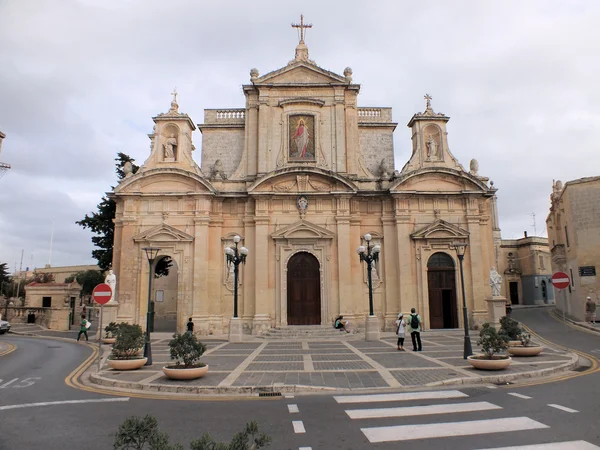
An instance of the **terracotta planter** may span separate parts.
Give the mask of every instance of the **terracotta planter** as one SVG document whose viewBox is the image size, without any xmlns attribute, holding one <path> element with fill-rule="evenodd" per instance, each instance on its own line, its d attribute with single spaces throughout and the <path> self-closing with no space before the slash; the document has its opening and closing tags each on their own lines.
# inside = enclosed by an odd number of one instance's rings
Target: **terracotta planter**
<svg viewBox="0 0 600 450">
<path fill-rule="evenodd" d="M 141 368 L 147 362 L 147 358 L 143 357 L 142 358 L 130 359 L 122 360 L 114 359 L 107 359 L 108 364 L 112 369 L 117 370 L 135 370 Z"/>
<path fill-rule="evenodd" d="M 116 342 L 116 338 L 115 337 L 112 337 L 108 338 L 103 338 L 102 341 L 105 344 L 114 344 Z"/>
<path fill-rule="evenodd" d="M 507 368 L 511 363 L 512 359 L 508 356 L 494 356 L 494 359 L 484 359 L 483 355 L 472 355 L 467 358 L 469 363 L 476 369 L 483 370 L 502 370 Z"/>
<path fill-rule="evenodd" d="M 203 365 L 205 366 L 194 368 L 182 368 L 164 367 L 162 368 L 163 372 L 168 378 L 178 380 L 190 380 L 199 378 L 205 375 L 208 371 L 209 365 Z"/>
<path fill-rule="evenodd" d="M 508 348 L 508 352 L 512 355 L 517 356 L 522 356 L 526 357 L 531 356 L 535 356 L 539 354 L 543 351 L 544 347 L 542 346 L 529 346 L 525 347 L 521 345 L 522 346 L 513 346 Z"/>
</svg>

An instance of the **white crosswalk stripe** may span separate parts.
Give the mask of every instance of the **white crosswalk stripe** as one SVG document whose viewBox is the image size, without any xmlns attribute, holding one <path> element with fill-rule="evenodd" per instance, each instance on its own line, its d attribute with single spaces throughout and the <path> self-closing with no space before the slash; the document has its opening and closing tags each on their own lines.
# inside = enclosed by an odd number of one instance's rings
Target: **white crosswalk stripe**
<svg viewBox="0 0 600 450">
<path fill-rule="evenodd" d="M 424 422 L 430 416 L 453 414 L 452 419 L 456 418 L 455 414 L 502 411 L 502 407 L 489 402 L 475 402 L 463 401 L 470 396 L 458 390 L 445 390 L 386 394 L 334 396 L 336 403 L 349 406 L 345 411 L 349 418 L 353 420 L 396 419 L 423 417 Z M 538 430 L 549 429 L 549 426 L 525 416 L 517 417 L 498 417 L 498 413 L 483 419 L 445 422 L 421 423 L 400 423 L 390 426 L 366 426 L 359 428 L 370 443 L 409 441 L 421 439 L 429 439 L 483 435 L 493 433 L 512 433 L 518 431 Z M 488 450 L 534 450 L 538 449 L 551 450 L 566 450 L 570 449 L 585 450 L 600 449 L 596 446 L 585 441 L 567 441 L 530 445 L 497 448 Z M 414 402 L 405 406 L 389 405 L 392 407 L 364 408 L 370 403 L 391 403 Z M 557 405 L 548 405 L 571 413 L 577 411 Z M 418 405 L 422 401 L 441 401 L 445 403 Z M 525 399 L 532 398 L 521 394 L 510 394 L 514 397 Z M 541 438 L 548 440 L 549 435 L 540 434 Z M 377 422 L 369 422 L 370 425 Z"/>
</svg>

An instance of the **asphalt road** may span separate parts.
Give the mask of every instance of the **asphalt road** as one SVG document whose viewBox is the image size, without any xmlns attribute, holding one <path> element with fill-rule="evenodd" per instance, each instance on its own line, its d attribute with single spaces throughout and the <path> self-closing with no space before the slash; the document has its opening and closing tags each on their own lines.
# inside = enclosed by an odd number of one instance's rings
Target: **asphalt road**
<svg viewBox="0 0 600 450">
<path fill-rule="evenodd" d="M 70 342 L 3 335 L 0 340 L 17 346 L 15 351 L 0 358 L 0 449 L 21 450 L 80 448 L 95 450 L 112 448 L 113 437 L 120 423 L 128 416 L 150 414 L 157 418 L 162 430 L 169 432 L 173 440 L 186 444 L 207 431 L 220 441 L 227 440 L 250 420 L 257 421 L 261 429 L 274 439 L 270 449 L 416 449 L 484 449 L 570 441 L 570 449 L 587 450 L 581 440 L 600 448 L 600 399 L 597 388 L 600 382 L 600 373 L 574 373 L 577 377 L 545 384 L 499 387 L 458 387 L 451 398 L 426 399 L 431 393 L 418 394 L 421 398 L 411 400 L 363 397 L 350 399 L 329 394 L 299 395 L 294 398 L 210 401 L 156 400 L 110 396 L 73 389 L 65 384 L 65 377 L 92 353 L 89 347 Z M 515 317 L 546 338 L 577 350 L 600 355 L 600 336 L 567 328 L 550 317 L 545 309 L 514 311 Z M 73 400 L 103 400 L 98 403 L 56 404 L 10 409 L 6 406 Z M 389 442 L 375 443 L 376 439 L 394 439 Z M 372 417 L 392 413 L 398 417 Z M 448 395 L 449 388 L 444 388 L 445 393 L 432 395 Z"/>
</svg>

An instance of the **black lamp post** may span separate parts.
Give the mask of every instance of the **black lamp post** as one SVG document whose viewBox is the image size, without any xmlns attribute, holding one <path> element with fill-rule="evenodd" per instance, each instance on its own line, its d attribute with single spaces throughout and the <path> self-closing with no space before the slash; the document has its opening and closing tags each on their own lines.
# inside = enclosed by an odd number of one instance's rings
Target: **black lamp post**
<svg viewBox="0 0 600 450">
<path fill-rule="evenodd" d="M 369 315 L 374 316 L 373 296 L 372 283 L 372 263 L 378 261 L 381 249 L 380 245 L 371 246 L 370 242 L 373 237 L 368 233 L 364 235 L 364 239 L 368 245 L 366 247 L 362 245 L 356 250 L 360 258 L 360 261 L 366 261 L 367 263 L 368 280 L 369 294 Z"/>
<path fill-rule="evenodd" d="M 469 334 L 468 311 L 467 313 L 466 298 L 464 281 L 463 262 L 464 256 L 467 245 L 466 243 L 458 243 L 453 247 L 455 247 L 459 261 L 460 267 L 461 284 L 463 304 L 463 318 L 465 331 L 464 344 L 464 351 L 463 355 L 464 359 L 473 354 L 472 347 Z"/>
<path fill-rule="evenodd" d="M 233 237 L 234 244 L 235 242 L 235 247 L 226 247 L 225 252 L 227 259 L 227 265 L 234 264 L 234 305 L 233 318 L 238 318 L 238 267 L 240 263 L 245 263 L 247 256 L 249 252 L 247 248 L 242 246 L 239 250 L 238 245 L 241 239 L 240 236 L 237 235 Z"/>
<path fill-rule="evenodd" d="M 144 355 L 147 359 L 146 365 L 152 365 L 152 356 L 150 338 L 151 305 L 152 288 L 153 268 L 153 264 L 160 250 L 159 248 L 148 247 L 143 249 L 146 253 L 147 258 L 149 263 L 149 271 L 148 294 L 147 316 L 146 331 L 146 336 L 144 348 Z"/>
</svg>

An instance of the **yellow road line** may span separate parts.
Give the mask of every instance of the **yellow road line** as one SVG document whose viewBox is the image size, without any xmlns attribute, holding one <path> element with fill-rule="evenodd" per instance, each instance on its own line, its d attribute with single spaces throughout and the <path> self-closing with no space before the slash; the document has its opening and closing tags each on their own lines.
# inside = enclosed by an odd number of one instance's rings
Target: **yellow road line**
<svg viewBox="0 0 600 450">
<path fill-rule="evenodd" d="M 567 380 L 573 378 L 589 375 L 600 371 L 600 361 L 594 356 L 578 350 L 573 349 L 557 344 L 542 337 L 525 325 L 521 324 L 522 328 L 527 332 L 536 337 L 541 343 L 574 353 L 591 361 L 592 365 L 589 369 L 584 372 L 570 373 L 552 378 L 547 380 L 534 381 L 507 386 L 502 386 L 500 387 L 509 388 L 524 387 L 550 383 Z M 567 325 L 579 331 L 579 327 L 575 327 L 567 323 Z M 556 320 L 558 321 L 549 310 L 548 314 Z"/>
<path fill-rule="evenodd" d="M 0 352 L 0 356 L 4 356 L 12 352 L 16 349 L 16 346 L 6 342 L 1 342 L 4 344 L 8 346 L 8 348 L 2 352 Z"/>
</svg>

